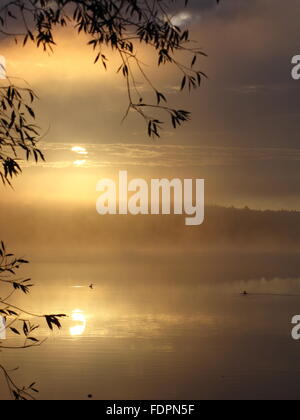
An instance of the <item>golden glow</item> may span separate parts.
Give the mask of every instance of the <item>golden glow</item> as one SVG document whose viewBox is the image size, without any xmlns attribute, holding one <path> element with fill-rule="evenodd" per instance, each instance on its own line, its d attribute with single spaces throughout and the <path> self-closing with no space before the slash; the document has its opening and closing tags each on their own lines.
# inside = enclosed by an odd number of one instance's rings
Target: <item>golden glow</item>
<svg viewBox="0 0 300 420">
<path fill-rule="evenodd" d="M 74 326 L 70 327 L 69 331 L 71 336 L 80 336 L 84 333 L 86 328 L 87 322 L 85 315 L 81 310 L 74 310 L 72 313 L 71 317 L 72 321 L 76 322 L 76 324 Z"/>
<path fill-rule="evenodd" d="M 22 48 L 22 42 L 21 38 L 16 46 L 13 39 L 8 39 L 1 43 L 1 54 L 6 58 L 7 64 L 7 71 L 10 77 L 20 77 L 30 83 L 37 82 L 43 82 L 51 80 L 60 80 L 63 84 L 67 81 L 78 82 L 85 80 L 95 81 L 104 76 L 106 83 L 111 77 L 111 72 L 105 72 L 104 68 L 100 65 L 94 65 L 96 53 L 86 45 L 89 39 L 86 35 L 79 36 L 72 28 L 66 28 L 53 31 L 55 39 L 57 44 L 54 49 L 54 53 L 45 53 L 42 48 L 37 48 L 33 43 L 27 43 L 26 48 Z M 110 62 L 113 66 L 117 60 L 112 53 L 110 56 Z"/>
</svg>

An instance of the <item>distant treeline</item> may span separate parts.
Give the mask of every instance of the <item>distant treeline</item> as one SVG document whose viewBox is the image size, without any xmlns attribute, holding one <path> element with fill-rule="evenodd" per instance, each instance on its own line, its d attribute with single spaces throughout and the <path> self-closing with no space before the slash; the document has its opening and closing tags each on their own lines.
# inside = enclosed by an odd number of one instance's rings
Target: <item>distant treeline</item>
<svg viewBox="0 0 300 420">
<path fill-rule="evenodd" d="M 69 207 L 25 205 L 18 208 L 1 204 L 0 210 L 0 236 L 14 248 L 17 248 L 20 252 L 49 255 L 63 253 L 70 255 L 94 254 L 112 250 L 123 252 L 146 249 L 155 251 L 164 250 L 170 250 L 175 247 L 179 250 L 186 251 L 192 250 L 231 249 L 239 249 L 263 251 L 297 251 L 300 247 L 300 212 L 292 211 L 259 211 L 246 209 L 227 208 L 216 206 L 207 206 L 204 224 L 198 227 L 186 227 L 182 216 L 99 216 L 93 207 Z"/>
</svg>

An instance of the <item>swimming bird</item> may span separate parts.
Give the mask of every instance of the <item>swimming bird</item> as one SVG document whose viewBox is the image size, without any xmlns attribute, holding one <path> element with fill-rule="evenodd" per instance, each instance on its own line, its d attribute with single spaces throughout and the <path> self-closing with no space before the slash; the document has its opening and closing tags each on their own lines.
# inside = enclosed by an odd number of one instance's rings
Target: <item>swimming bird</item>
<svg viewBox="0 0 300 420">
<path fill-rule="evenodd" d="M 88 287 L 93 290 L 94 289 L 94 285 L 92 284 Z"/>
</svg>

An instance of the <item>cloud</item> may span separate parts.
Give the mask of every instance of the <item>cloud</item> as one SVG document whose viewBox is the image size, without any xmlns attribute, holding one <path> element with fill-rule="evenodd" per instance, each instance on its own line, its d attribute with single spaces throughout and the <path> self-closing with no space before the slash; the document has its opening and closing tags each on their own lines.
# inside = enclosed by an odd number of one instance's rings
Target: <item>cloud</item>
<svg viewBox="0 0 300 420">
<path fill-rule="evenodd" d="M 269 162 L 300 162 L 300 149 L 260 148 L 245 148 L 223 147 L 195 146 L 167 145 L 115 144 L 85 144 L 84 149 L 88 154 L 87 159 L 77 160 L 74 162 L 74 145 L 67 143 L 49 143 L 44 145 L 43 150 L 46 154 L 48 158 L 46 163 L 40 162 L 38 166 L 58 169 L 65 168 L 69 168 L 75 165 L 85 168 L 113 168 L 136 167 L 185 168 L 235 166 L 242 166 L 246 163 Z M 24 162 L 24 167 L 36 166 L 34 163 Z M 75 146 L 79 148 L 84 148 L 81 146 Z"/>
<path fill-rule="evenodd" d="M 170 18 L 171 21 L 174 26 L 182 27 L 187 26 L 193 23 L 194 23 L 200 19 L 200 15 L 194 15 L 186 11 L 182 11 L 174 15 Z"/>
</svg>

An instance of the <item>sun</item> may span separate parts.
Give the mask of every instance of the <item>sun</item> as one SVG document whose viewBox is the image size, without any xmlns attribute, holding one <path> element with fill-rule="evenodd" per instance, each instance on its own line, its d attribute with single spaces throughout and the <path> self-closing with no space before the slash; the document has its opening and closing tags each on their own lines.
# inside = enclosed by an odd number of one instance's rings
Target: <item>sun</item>
<svg viewBox="0 0 300 420">
<path fill-rule="evenodd" d="M 87 155 L 88 153 L 86 148 L 79 146 L 76 146 L 72 147 L 71 151 L 81 155 Z"/>
</svg>

